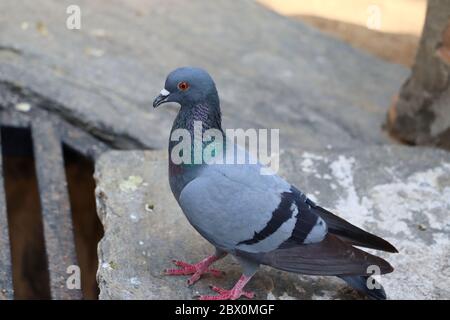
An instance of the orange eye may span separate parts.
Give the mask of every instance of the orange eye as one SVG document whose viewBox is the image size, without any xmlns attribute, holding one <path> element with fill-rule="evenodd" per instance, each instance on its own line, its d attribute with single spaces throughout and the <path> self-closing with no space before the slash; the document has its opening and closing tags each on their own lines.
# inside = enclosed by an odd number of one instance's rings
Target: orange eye
<svg viewBox="0 0 450 320">
<path fill-rule="evenodd" d="M 189 84 L 186 82 L 181 82 L 178 84 L 178 88 L 182 91 L 186 91 L 189 87 Z"/>
</svg>

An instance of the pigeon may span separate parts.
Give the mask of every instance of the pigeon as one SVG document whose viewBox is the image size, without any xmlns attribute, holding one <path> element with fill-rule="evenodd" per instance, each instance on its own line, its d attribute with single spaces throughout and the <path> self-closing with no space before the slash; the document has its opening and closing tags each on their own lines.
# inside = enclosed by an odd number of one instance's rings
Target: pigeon
<svg viewBox="0 0 450 320">
<path fill-rule="evenodd" d="M 191 275 L 187 284 L 192 285 L 207 273 L 220 277 L 221 271 L 211 268 L 213 263 L 229 254 L 237 260 L 242 269 L 242 275 L 231 290 L 211 286 L 216 295 L 200 295 L 199 300 L 234 300 L 242 297 L 253 298 L 255 293 L 243 290 L 262 264 L 279 270 L 307 275 L 337 276 L 356 290 L 373 299 L 386 299 L 386 294 L 381 284 L 374 279 L 370 270 L 374 267 L 380 275 L 392 272 L 394 268 L 384 259 L 357 248 L 362 247 L 395 253 L 397 249 L 387 241 L 363 230 L 316 204 L 297 188 L 276 174 L 261 174 L 262 164 L 255 162 L 240 163 L 197 161 L 192 159 L 196 144 L 206 148 L 207 142 L 199 140 L 195 133 L 195 123 L 201 123 L 202 134 L 211 129 L 222 134 L 224 151 L 231 148 L 239 154 L 249 155 L 245 149 L 228 140 L 222 127 L 220 103 L 218 92 L 212 77 L 203 69 L 194 67 L 182 67 L 173 71 L 167 76 L 164 87 L 152 103 L 154 108 L 169 102 L 177 103 L 181 106 L 172 126 L 171 136 L 180 130 L 187 132 L 191 139 L 186 150 L 179 152 L 180 157 L 186 152 L 184 160 L 174 159 L 173 153 L 180 139 L 169 138 L 169 183 L 173 194 L 187 219 L 197 232 L 215 247 L 216 252 L 195 264 L 174 260 L 176 268 L 164 270 L 166 275 Z"/>
</svg>

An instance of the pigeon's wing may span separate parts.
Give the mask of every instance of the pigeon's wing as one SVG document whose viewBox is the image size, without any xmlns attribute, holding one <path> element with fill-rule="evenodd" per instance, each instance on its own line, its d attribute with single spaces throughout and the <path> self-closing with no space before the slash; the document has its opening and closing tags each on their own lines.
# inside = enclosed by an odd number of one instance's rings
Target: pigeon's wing
<svg viewBox="0 0 450 320">
<path fill-rule="evenodd" d="M 281 270 L 311 275 L 327 275 L 348 276 L 353 275 L 366 276 L 378 271 L 382 274 L 388 273 L 393 271 L 392 266 L 386 261 L 379 257 L 370 254 L 354 247 L 340 239 L 336 236 L 328 233 L 322 242 L 305 245 L 299 245 L 294 247 L 277 249 L 267 253 L 259 253 L 237 252 L 237 254 Z"/>
<path fill-rule="evenodd" d="M 259 165 L 215 165 L 208 166 L 193 180 L 184 187 L 180 194 L 179 201 L 180 205 L 191 224 L 206 238 L 216 246 L 228 250 L 239 250 L 252 253 L 273 251 L 281 246 L 288 246 L 292 243 L 301 244 L 319 242 L 324 238 L 327 232 L 326 224 L 319 216 L 309 209 L 306 196 L 276 175 L 261 175 Z"/>
</svg>

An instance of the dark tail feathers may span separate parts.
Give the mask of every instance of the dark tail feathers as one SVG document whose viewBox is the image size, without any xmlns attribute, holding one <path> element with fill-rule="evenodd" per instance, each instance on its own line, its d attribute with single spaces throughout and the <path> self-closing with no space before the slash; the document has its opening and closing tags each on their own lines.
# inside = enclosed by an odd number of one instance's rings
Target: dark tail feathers
<svg viewBox="0 0 450 320">
<path fill-rule="evenodd" d="M 349 242 L 353 245 L 369 248 L 390 252 L 397 253 L 397 249 L 387 241 L 379 237 L 365 231 L 351 224 L 345 220 L 339 217 L 319 206 L 313 204 L 312 206 L 315 213 L 317 213 L 327 223 L 329 232 L 339 237 L 343 240 Z"/>
<path fill-rule="evenodd" d="M 369 278 L 369 276 L 340 276 L 340 278 L 344 280 L 349 285 L 356 290 L 366 295 L 370 298 L 376 300 L 386 300 L 386 294 L 384 288 L 373 278 L 369 280 L 374 286 L 373 290 L 367 287 L 367 281 Z"/>
</svg>

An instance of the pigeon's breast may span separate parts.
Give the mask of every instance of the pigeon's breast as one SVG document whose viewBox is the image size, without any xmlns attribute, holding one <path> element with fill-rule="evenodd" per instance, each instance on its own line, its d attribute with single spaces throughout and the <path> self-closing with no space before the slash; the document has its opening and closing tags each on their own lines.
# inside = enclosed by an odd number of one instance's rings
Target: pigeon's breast
<svg viewBox="0 0 450 320">
<path fill-rule="evenodd" d="M 187 184 L 197 177 L 204 166 L 203 165 L 175 164 L 169 160 L 169 165 L 168 169 L 169 173 L 169 182 L 171 190 L 174 196 L 178 202 L 180 193 Z"/>
</svg>

